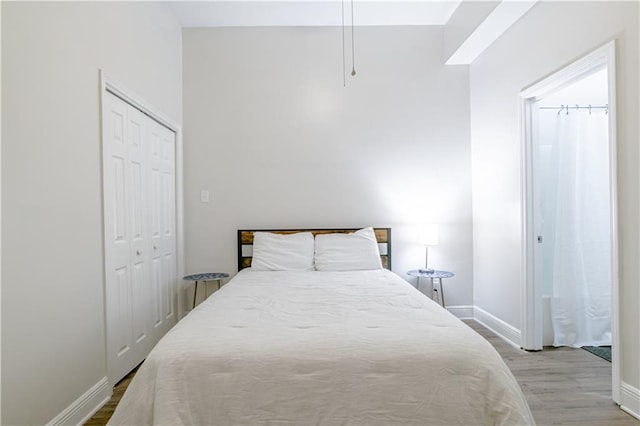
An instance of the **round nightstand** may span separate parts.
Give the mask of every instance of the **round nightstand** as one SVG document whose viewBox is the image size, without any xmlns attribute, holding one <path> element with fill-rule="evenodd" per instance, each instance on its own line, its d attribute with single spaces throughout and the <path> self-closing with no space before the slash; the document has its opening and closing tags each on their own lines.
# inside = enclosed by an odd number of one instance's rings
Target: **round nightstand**
<svg viewBox="0 0 640 426">
<path fill-rule="evenodd" d="M 188 275 L 182 278 L 185 280 L 190 281 L 195 281 L 194 290 L 193 304 L 193 308 L 195 308 L 198 284 L 201 281 L 205 283 L 205 299 L 208 297 L 206 283 L 208 281 L 217 281 L 218 289 L 220 289 L 222 279 L 229 277 L 229 274 L 225 273 L 215 272 L 211 272 L 207 273 L 204 273 Z"/>
<path fill-rule="evenodd" d="M 418 279 L 416 286 L 418 288 L 420 278 L 429 278 L 431 285 L 431 297 L 433 300 L 433 294 L 434 292 L 438 293 L 438 290 L 434 286 L 434 280 L 438 280 L 438 284 L 440 297 L 441 306 L 445 307 L 444 292 L 442 282 L 443 279 L 452 277 L 456 274 L 448 271 L 436 270 L 428 269 L 430 270 L 420 269 L 415 270 L 411 270 L 407 272 L 407 275 L 417 277 Z"/>
</svg>

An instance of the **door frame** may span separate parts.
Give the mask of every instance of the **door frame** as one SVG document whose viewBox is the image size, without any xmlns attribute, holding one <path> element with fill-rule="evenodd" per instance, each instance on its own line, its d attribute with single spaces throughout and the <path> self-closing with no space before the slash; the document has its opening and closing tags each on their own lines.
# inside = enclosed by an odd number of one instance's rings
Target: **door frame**
<svg viewBox="0 0 640 426">
<path fill-rule="evenodd" d="M 151 118 L 175 133 L 175 193 L 176 265 L 176 290 L 177 294 L 176 301 L 176 320 L 179 321 L 184 316 L 184 303 L 181 282 L 181 278 L 184 274 L 184 206 L 183 183 L 184 179 L 182 133 L 181 126 L 159 111 L 152 105 L 106 73 L 102 68 L 99 72 L 100 92 L 100 129 L 101 139 L 105 133 L 102 126 L 105 121 L 106 105 L 106 94 L 110 93 L 130 104 Z M 106 281 L 106 271 L 105 260 L 106 250 L 105 245 L 106 237 L 103 233 L 103 255 L 104 323 L 105 351 L 108 351 Z M 104 231 L 104 197 L 102 197 L 102 222 Z M 101 184 L 104 185 L 104 171 L 101 170 Z"/>
<path fill-rule="evenodd" d="M 534 111 L 534 104 L 541 99 L 603 68 L 608 69 L 608 89 L 609 149 L 610 162 L 609 167 L 611 220 L 610 228 L 611 236 L 612 326 L 612 399 L 618 404 L 620 400 L 621 384 L 620 374 L 621 358 L 620 344 L 619 277 L 617 180 L 616 93 L 616 40 L 611 41 L 520 92 L 520 98 L 522 153 L 522 222 L 523 226 L 522 259 L 523 266 L 521 280 L 523 284 L 521 295 L 521 345 L 525 350 L 542 350 L 542 307 L 541 290 L 535 286 L 535 261 L 536 235 L 534 227 L 533 149 L 536 126 Z"/>
</svg>

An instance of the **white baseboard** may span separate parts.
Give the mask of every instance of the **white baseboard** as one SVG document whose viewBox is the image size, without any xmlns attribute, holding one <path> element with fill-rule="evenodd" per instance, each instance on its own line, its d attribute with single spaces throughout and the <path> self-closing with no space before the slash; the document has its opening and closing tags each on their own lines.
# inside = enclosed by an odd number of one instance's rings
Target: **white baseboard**
<svg viewBox="0 0 640 426">
<path fill-rule="evenodd" d="M 509 324 L 478 307 L 474 305 L 473 310 L 475 320 L 490 330 L 509 343 L 521 349 L 521 331 L 517 329 Z"/>
<path fill-rule="evenodd" d="M 621 385 L 621 389 L 620 408 L 624 411 L 628 413 L 638 419 L 640 419 L 640 390 L 622 381 Z"/>
<path fill-rule="evenodd" d="M 48 425 L 82 425 L 110 399 L 112 394 L 112 390 L 106 377 L 104 377 L 68 407 L 59 414 L 53 419 L 46 424 Z"/>
<path fill-rule="evenodd" d="M 447 306 L 446 309 L 455 316 L 460 319 L 470 319 L 474 318 L 474 306 L 467 306 L 461 305 L 459 306 Z"/>
</svg>

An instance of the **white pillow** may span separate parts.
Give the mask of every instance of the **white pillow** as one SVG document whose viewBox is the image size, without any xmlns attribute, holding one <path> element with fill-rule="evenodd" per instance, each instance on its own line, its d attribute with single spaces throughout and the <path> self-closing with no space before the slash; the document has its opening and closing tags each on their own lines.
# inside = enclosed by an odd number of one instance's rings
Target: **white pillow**
<svg viewBox="0 0 640 426">
<path fill-rule="evenodd" d="M 314 239 L 312 233 L 308 232 L 303 232 L 292 234 L 278 234 L 266 232 L 255 232 L 254 236 L 253 251 L 251 269 L 256 270 L 314 270 Z"/>
<path fill-rule="evenodd" d="M 379 250 L 375 233 L 371 227 L 348 234 L 344 233 L 326 234 L 317 234 L 315 240 L 315 265 L 317 270 L 322 271 L 338 271 L 369 270 L 382 269 L 382 265 Z"/>
</svg>

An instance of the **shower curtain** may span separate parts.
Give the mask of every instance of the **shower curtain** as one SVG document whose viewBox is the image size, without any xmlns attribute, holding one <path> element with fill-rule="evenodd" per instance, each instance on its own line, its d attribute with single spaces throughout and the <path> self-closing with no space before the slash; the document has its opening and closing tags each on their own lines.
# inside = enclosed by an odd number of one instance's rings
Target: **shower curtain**
<svg viewBox="0 0 640 426">
<path fill-rule="evenodd" d="M 551 305 L 554 346 L 599 346 L 611 344 L 611 255 L 609 166 L 608 137 L 608 118 L 604 111 L 570 110 L 568 114 L 563 111 L 556 117 L 556 129 L 553 153 L 551 159 L 555 177 L 555 188 L 547 194 L 556 200 L 547 199 L 547 212 L 545 220 L 552 234 L 551 251 L 546 258 L 551 259 L 552 294 Z"/>
</svg>

